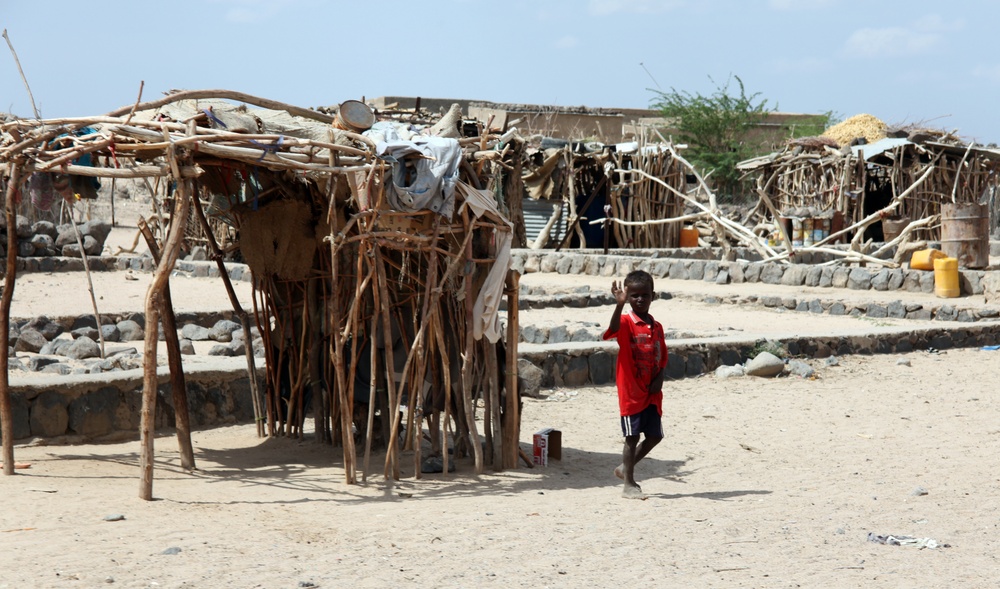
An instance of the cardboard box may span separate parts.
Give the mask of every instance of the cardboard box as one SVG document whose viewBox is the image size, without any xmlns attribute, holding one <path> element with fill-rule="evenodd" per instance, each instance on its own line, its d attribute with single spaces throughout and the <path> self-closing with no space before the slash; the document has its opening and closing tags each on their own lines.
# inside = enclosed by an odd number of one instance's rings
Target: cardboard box
<svg viewBox="0 0 1000 589">
<path fill-rule="evenodd" d="M 547 467 L 550 458 L 554 460 L 561 460 L 561 431 L 553 428 L 548 428 L 537 431 L 533 436 L 533 464 Z"/>
</svg>

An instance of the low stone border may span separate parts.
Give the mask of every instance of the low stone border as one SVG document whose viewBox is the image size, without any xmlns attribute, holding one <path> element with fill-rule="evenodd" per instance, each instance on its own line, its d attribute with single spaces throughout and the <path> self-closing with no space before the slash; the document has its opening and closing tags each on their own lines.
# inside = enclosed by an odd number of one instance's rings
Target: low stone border
<svg viewBox="0 0 1000 589">
<path fill-rule="evenodd" d="M 977 347 L 1000 344 L 1000 323 L 914 330 L 899 329 L 854 336 L 806 337 L 791 337 L 774 340 L 784 345 L 792 357 L 823 358 L 833 355 L 906 353 L 919 350 Z M 613 384 L 618 344 L 601 342 L 589 344 L 567 344 L 556 346 L 522 344 L 519 349 L 519 359 L 529 361 L 540 370 L 540 386 L 545 388 Z M 720 366 L 742 364 L 748 359 L 748 354 L 759 341 L 733 338 L 718 338 L 710 340 L 695 341 L 676 340 L 668 343 L 669 352 L 668 377 L 674 379 L 695 376 L 713 371 Z"/>
<path fill-rule="evenodd" d="M 522 249 L 512 253 L 512 268 L 521 273 L 544 272 L 614 277 L 623 276 L 636 269 L 646 270 L 655 277 L 685 280 L 699 280 L 721 284 L 734 283 L 757 283 L 834 288 L 846 288 L 854 290 L 905 291 L 930 293 L 934 292 L 934 273 L 929 271 L 818 266 L 805 263 L 786 264 L 755 262 L 740 260 L 730 262 L 713 259 L 677 259 L 636 255 L 632 253 L 609 255 Z M 959 270 L 959 281 L 962 294 L 970 295 L 983 294 L 983 280 L 986 275 L 997 271 Z M 662 250 L 666 253 L 678 250 Z"/>
<path fill-rule="evenodd" d="M 677 297 L 712 304 L 759 305 L 768 308 L 782 308 L 795 311 L 819 314 L 862 316 L 873 318 L 897 318 L 904 319 L 973 322 L 1000 318 L 1000 309 L 992 307 L 964 307 L 950 303 L 929 306 L 919 303 L 909 303 L 902 300 L 890 301 L 845 302 L 838 299 L 801 298 L 776 296 L 758 296 L 754 295 L 722 297 L 711 295 L 677 295 L 663 290 L 656 295 L 663 301 Z M 520 310 L 550 308 L 581 308 L 611 305 L 615 302 L 610 292 L 591 293 L 589 287 L 584 286 L 571 293 L 547 294 L 544 288 L 535 287 L 529 288 L 523 287 L 517 303 Z M 553 338 L 530 325 L 521 323 L 522 341 L 529 343 L 561 343 L 567 341 L 596 341 L 602 330 L 598 328 L 596 337 L 585 337 L 593 331 L 585 328 L 568 329 L 564 328 Z M 501 301 L 501 309 L 506 309 L 505 301 Z"/>
<path fill-rule="evenodd" d="M 137 432 L 139 425 L 144 371 L 136 369 L 111 374 L 62 377 L 37 377 L 19 382 L 14 378 L 10 387 L 15 439 L 24 439 L 32 436 L 50 438 L 75 435 L 81 440 L 96 440 L 121 432 Z M 184 367 L 191 427 L 198 427 L 250 421 L 254 418 L 245 362 L 241 372 L 237 366 L 241 363 L 234 359 L 215 363 L 208 367 Z M 161 366 L 158 370 L 158 396 L 155 420 L 157 428 L 173 427 L 175 423 L 169 368 Z M 259 383 L 264 377 L 264 368 L 257 368 Z"/>
</svg>

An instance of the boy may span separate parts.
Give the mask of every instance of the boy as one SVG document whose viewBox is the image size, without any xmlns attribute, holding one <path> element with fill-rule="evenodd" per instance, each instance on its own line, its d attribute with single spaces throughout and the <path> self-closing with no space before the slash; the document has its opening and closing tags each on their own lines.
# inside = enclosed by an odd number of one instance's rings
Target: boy
<svg viewBox="0 0 1000 589">
<path fill-rule="evenodd" d="M 622 429 L 625 439 L 622 464 L 615 470 L 615 475 L 624 480 L 623 498 L 645 498 L 634 478 L 634 466 L 664 438 L 661 421 L 663 372 L 667 364 L 667 351 L 662 325 L 649 314 L 649 306 L 654 298 L 652 275 L 639 269 L 628 274 L 621 286 L 614 280 L 611 290 L 617 304 L 608 329 L 602 336 L 604 340 L 618 339 L 619 347 L 616 369 L 616 378 Z M 621 312 L 627 301 L 632 311 L 623 316 Z M 640 433 L 646 436 L 639 444 Z"/>
</svg>

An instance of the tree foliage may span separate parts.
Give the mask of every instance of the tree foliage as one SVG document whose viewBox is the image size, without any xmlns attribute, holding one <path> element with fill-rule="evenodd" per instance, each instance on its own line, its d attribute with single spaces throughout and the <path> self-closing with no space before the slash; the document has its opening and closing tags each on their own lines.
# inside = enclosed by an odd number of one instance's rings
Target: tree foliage
<svg viewBox="0 0 1000 589">
<path fill-rule="evenodd" d="M 774 109 L 768 107 L 768 101 L 756 93 L 748 95 L 741 79 L 734 75 L 710 94 L 692 93 L 671 88 L 669 92 L 654 90 L 657 96 L 653 101 L 653 107 L 661 111 L 676 131 L 675 140 L 689 145 L 685 156 L 706 176 L 710 173 L 717 192 L 734 197 L 742 193 L 736 163 L 767 151 L 766 138 L 757 130 Z M 731 91 L 730 87 L 735 79 L 737 88 Z"/>
<path fill-rule="evenodd" d="M 772 107 L 757 93 L 747 94 L 744 84 L 738 76 L 733 75 L 721 86 L 716 84 L 715 91 L 710 94 L 692 93 L 671 88 L 669 92 L 654 90 L 653 107 L 661 111 L 676 131 L 674 140 L 688 145 L 686 156 L 714 186 L 720 196 L 736 200 L 747 193 L 747 188 L 740 180 L 740 172 L 735 168 L 738 162 L 779 149 L 775 142 L 794 138 L 820 135 L 837 116 L 831 111 L 804 119 L 800 117 L 786 127 L 783 133 L 775 134 L 773 130 L 766 130 L 762 125 L 777 108 L 776 104 Z"/>
</svg>

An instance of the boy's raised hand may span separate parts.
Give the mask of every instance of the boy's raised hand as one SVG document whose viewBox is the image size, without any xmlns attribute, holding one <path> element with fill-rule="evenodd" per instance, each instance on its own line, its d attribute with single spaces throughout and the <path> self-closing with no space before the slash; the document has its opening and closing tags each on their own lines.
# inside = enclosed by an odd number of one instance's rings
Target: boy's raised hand
<svg viewBox="0 0 1000 589">
<path fill-rule="evenodd" d="M 627 300 L 627 296 L 626 292 L 622 287 L 617 281 L 613 281 L 611 288 L 611 292 L 615 299 L 618 306 L 624 306 Z"/>
</svg>

